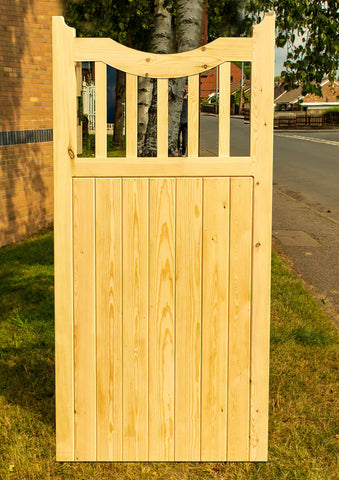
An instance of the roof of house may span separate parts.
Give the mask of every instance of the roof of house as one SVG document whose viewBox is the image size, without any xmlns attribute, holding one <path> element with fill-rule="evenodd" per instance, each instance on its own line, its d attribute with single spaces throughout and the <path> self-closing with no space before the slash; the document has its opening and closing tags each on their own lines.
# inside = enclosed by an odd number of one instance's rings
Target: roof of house
<svg viewBox="0 0 339 480">
<path fill-rule="evenodd" d="M 291 104 L 296 103 L 303 98 L 302 91 L 302 86 L 299 86 L 297 89 L 286 91 L 276 98 L 275 103 L 278 104 Z"/>
<path fill-rule="evenodd" d="M 339 82 L 335 81 L 332 87 L 328 78 L 321 83 L 322 89 L 322 96 L 320 97 L 314 94 L 307 94 L 303 99 L 303 103 L 339 103 L 339 99 L 337 98 L 339 94 Z"/>
<path fill-rule="evenodd" d="M 333 87 L 332 87 L 328 77 L 322 81 L 321 86 L 323 95 L 320 97 L 314 94 L 307 94 L 305 97 L 302 93 L 302 86 L 300 86 L 296 89 L 290 91 L 286 91 L 279 96 L 275 97 L 275 104 L 294 104 L 301 100 L 303 104 L 315 103 L 319 104 L 330 103 L 339 103 L 337 96 L 339 95 L 339 82 L 335 81 Z"/>
<path fill-rule="evenodd" d="M 234 93 L 241 88 L 241 82 L 235 82 L 237 83 L 232 83 L 230 87 L 231 93 L 232 94 Z M 245 80 L 243 87 L 245 92 L 249 91 L 251 88 L 251 83 L 249 80 Z"/>
<path fill-rule="evenodd" d="M 283 95 L 286 91 L 282 85 L 275 85 L 274 90 L 274 98 L 275 102 L 281 95 Z"/>
</svg>

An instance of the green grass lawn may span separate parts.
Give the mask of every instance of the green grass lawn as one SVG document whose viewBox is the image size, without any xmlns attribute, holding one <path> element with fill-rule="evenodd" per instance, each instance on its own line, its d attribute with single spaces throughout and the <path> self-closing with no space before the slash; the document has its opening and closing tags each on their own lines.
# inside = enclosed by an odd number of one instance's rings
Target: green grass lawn
<svg viewBox="0 0 339 480">
<path fill-rule="evenodd" d="M 125 136 L 124 139 L 124 144 L 121 148 L 113 145 L 113 134 L 107 134 L 107 157 L 126 157 L 126 151 Z M 78 157 L 90 158 L 95 156 L 95 134 L 90 134 L 83 138 L 83 149 L 82 154 L 78 155 Z"/>
<path fill-rule="evenodd" d="M 339 437 L 338 412 L 339 349 L 338 334 L 327 315 L 296 278 L 288 270 L 277 256 L 273 254 L 272 267 L 272 313 L 270 395 L 269 463 L 129 463 L 105 464 L 85 463 L 73 464 L 69 463 L 57 464 L 55 460 L 54 383 L 53 233 L 48 232 L 24 243 L 0 250 L 0 479 L 22 480 L 37 479 L 154 479 L 293 480 L 334 480 L 339 478 L 337 458 Z"/>
</svg>

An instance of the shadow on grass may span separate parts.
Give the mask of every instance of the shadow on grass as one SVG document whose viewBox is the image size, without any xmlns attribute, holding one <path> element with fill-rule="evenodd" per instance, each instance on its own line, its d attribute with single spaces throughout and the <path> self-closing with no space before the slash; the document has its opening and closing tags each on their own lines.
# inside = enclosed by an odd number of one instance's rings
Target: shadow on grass
<svg viewBox="0 0 339 480">
<path fill-rule="evenodd" d="M 8 402 L 24 407 L 35 413 L 38 419 L 50 425 L 54 425 L 54 314 L 53 239 L 52 231 L 36 238 L 28 240 L 22 244 L 6 248 L 0 250 L 0 342 L 2 346 L 0 356 L 0 383 L 1 393 Z"/>
</svg>

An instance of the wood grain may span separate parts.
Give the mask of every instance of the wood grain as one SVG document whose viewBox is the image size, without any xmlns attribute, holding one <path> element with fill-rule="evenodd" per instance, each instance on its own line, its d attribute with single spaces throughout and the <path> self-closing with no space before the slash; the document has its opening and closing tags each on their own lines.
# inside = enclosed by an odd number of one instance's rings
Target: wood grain
<svg viewBox="0 0 339 480">
<path fill-rule="evenodd" d="M 74 238 L 73 243 L 74 265 L 74 398 L 75 420 L 75 460 L 82 461 L 96 461 L 96 325 L 95 302 L 95 191 L 93 179 L 74 179 L 73 184 L 73 232 Z"/>
<path fill-rule="evenodd" d="M 61 17 L 53 18 L 53 42 L 55 226 L 56 426 L 56 457 L 58 461 L 262 461 L 267 459 L 269 336 L 273 95 L 274 16 L 266 15 L 264 21 L 253 29 L 253 38 L 217 40 L 192 52 L 163 56 L 134 51 L 107 39 L 75 39 L 75 31 L 66 27 Z M 230 60 L 252 61 L 251 150 L 249 157 L 230 157 L 229 125 L 230 93 Z M 97 118 L 96 159 L 76 158 L 77 140 L 76 98 L 80 84 L 76 79 L 82 61 L 96 61 Z M 217 158 L 199 158 L 199 74 L 220 64 L 220 85 L 219 154 Z M 126 72 L 126 158 L 106 158 L 106 63 Z M 158 158 L 137 158 L 137 96 L 138 76 L 153 76 L 158 79 Z M 168 158 L 168 78 L 188 77 L 188 158 Z"/>
<path fill-rule="evenodd" d="M 97 369 L 97 461 L 122 460 L 122 297 L 122 246 L 121 229 L 122 225 L 121 212 L 121 179 L 96 179 L 96 302 L 97 332 L 96 347 Z"/>
<path fill-rule="evenodd" d="M 219 83 L 220 87 L 219 96 L 219 157 L 228 157 L 230 154 L 230 109 L 231 97 L 230 86 L 231 66 L 230 62 L 226 62 L 219 66 Z"/>
<path fill-rule="evenodd" d="M 73 176 L 78 177 L 179 177 L 210 176 L 214 177 L 219 176 L 247 176 L 254 175 L 256 171 L 256 166 L 254 160 L 249 157 L 230 157 L 226 158 L 210 157 L 194 157 L 190 158 L 186 157 L 157 158 L 153 157 L 143 157 L 142 160 L 136 158 L 115 158 L 99 159 L 93 162 L 93 159 L 80 158 L 74 161 Z"/>
<path fill-rule="evenodd" d="M 229 224 L 229 179 L 211 179 L 204 179 L 203 230 L 203 262 L 202 337 L 202 365 L 201 428 L 201 461 L 224 461 L 226 457 L 227 399 L 227 359 L 228 337 L 228 282 Z"/>
<path fill-rule="evenodd" d="M 175 317 L 175 185 L 175 179 L 150 179 L 150 248 L 149 255 L 150 269 L 149 273 L 150 289 L 149 318 L 149 455 L 149 461 L 174 461 L 174 351 Z"/>
<path fill-rule="evenodd" d="M 249 459 L 249 412 L 250 390 L 250 329 L 251 295 L 252 213 L 252 178 L 231 178 L 230 239 L 229 262 L 230 267 L 229 294 L 229 345 L 228 368 L 228 420 L 227 443 L 227 461 L 245 461 Z"/>
<path fill-rule="evenodd" d="M 177 210 L 176 243 L 176 304 L 175 371 L 175 461 L 200 461 L 200 423 L 201 349 L 201 314 L 202 220 L 202 179 L 177 179 Z"/>
<path fill-rule="evenodd" d="M 72 227 L 72 163 L 68 150 L 72 151 L 74 156 L 77 150 L 76 120 L 76 81 L 74 63 L 74 44 L 75 30 L 67 27 L 64 22 L 62 17 L 53 17 L 52 21 L 53 37 L 53 145 L 54 171 L 54 264 L 55 286 L 55 355 L 56 365 L 55 369 L 56 391 L 56 460 L 61 461 L 74 461 L 74 384 L 73 351 L 73 271 L 72 244 L 73 240 Z"/>
<path fill-rule="evenodd" d="M 188 137 L 187 141 L 188 153 L 188 157 L 195 157 L 199 156 L 199 146 L 200 124 L 200 79 L 199 75 L 195 75 L 188 78 Z"/>
<path fill-rule="evenodd" d="M 158 79 L 157 84 L 157 156 L 163 158 L 168 157 L 168 79 Z"/>
<path fill-rule="evenodd" d="M 273 147 L 273 119 L 274 57 L 275 15 L 266 15 L 265 20 L 254 28 L 253 34 L 254 50 L 254 61 L 252 66 L 251 117 L 251 154 L 256 161 L 257 166 L 254 183 L 253 258 L 252 320 L 251 369 L 251 404 L 250 437 L 250 461 L 266 461 L 268 449 L 268 405 L 269 383 L 269 352 L 271 257 L 272 215 L 272 169 Z"/>
<path fill-rule="evenodd" d="M 123 179 L 122 195 L 123 199 L 123 335 L 123 461 L 144 461 L 148 459 L 148 324 L 148 186 L 148 179 Z"/>
<path fill-rule="evenodd" d="M 124 46 L 107 38 L 75 38 L 74 61 L 102 61 L 113 67 L 131 74 L 147 77 L 160 78 L 179 78 L 206 72 L 227 60 L 228 61 L 251 61 L 253 53 L 252 50 L 252 38 L 220 38 L 204 46 L 194 50 L 178 54 L 167 54 L 167 55 L 147 53 L 135 50 Z"/>
</svg>

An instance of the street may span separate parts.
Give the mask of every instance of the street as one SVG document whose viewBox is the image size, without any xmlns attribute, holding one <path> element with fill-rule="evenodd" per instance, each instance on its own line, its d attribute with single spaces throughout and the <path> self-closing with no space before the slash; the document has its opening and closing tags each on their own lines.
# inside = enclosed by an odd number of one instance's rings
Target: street
<svg viewBox="0 0 339 480">
<path fill-rule="evenodd" d="M 280 130 L 274 132 L 273 203 L 273 238 L 278 250 L 290 258 L 292 267 L 300 275 L 332 313 L 334 320 L 339 318 L 339 147 L 339 131 L 306 131 Z M 201 154 L 205 156 L 216 155 L 218 148 L 218 116 L 201 115 Z M 249 125 L 245 125 L 242 119 L 231 118 L 231 156 L 249 155 Z"/>
<path fill-rule="evenodd" d="M 274 183 L 280 190 L 299 201 L 322 213 L 332 219 L 339 222 L 339 190 L 338 186 L 339 172 L 339 131 L 316 131 L 304 132 L 284 131 L 274 131 Z M 204 154 L 216 155 L 218 140 L 218 116 L 201 115 L 201 146 Z M 231 118 L 231 156 L 238 156 L 249 155 L 249 125 L 244 124 L 243 120 Z"/>
</svg>

